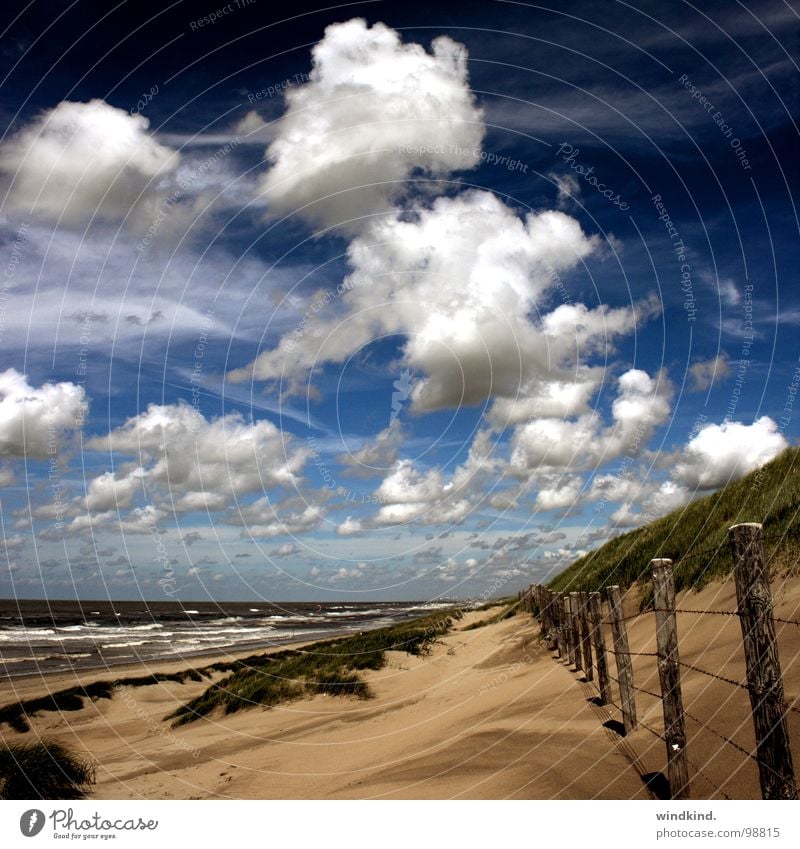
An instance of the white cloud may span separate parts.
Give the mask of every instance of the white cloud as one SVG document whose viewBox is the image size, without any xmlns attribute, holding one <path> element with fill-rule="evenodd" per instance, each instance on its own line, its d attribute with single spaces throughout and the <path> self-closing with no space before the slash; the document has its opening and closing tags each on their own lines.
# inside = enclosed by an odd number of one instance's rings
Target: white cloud
<svg viewBox="0 0 800 849">
<path fill-rule="evenodd" d="M 290 389 L 307 388 L 304 379 L 310 369 L 328 362 L 340 362 L 378 335 L 406 335 L 405 364 L 424 377 L 415 381 L 411 395 L 414 410 L 430 410 L 462 404 L 475 405 L 490 397 L 518 398 L 547 393 L 542 384 L 592 380 L 593 387 L 598 375 L 575 362 L 575 334 L 579 332 L 585 349 L 599 334 L 606 346 L 610 337 L 634 327 L 634 311 L 600 309 L 575 313 L 553 312 L 556 326 L 536 327 L 529 315 L 544 293 L 554 285 L 553 273 L 571 268 L 594 250 L 598 242 L 583 233 L 577 221 L 559 212 L 530 213 L 523 220 L 488 191 L 467 191 L 454 198 L 438 198 L 430 208 L 374 221 L 350 246 L 347 254 L 353 270 L 330 303 L 299 331 L 285 334 L 274 349 L 262 353 L 253 364 L 228 375 L 233 380 L 287 380 Z M 579 392 L 577 404 L 588 394 Z"/>
<path fill-rule="evenodd" d="M 412 461 L 408 460 L 403 460 L 398 462 L 392 472 L 383 481 L 376 492 L 377 499 L 382 503 L 401 504 L 412 504 L 433 501 L 442 498 L 445 492 L 445 486 L 440 472 L 434 469 L 423 473 L 416 469 Z"/>
<path fill-rule="evenodd" d="M 579 498 L 583 482 L 580 477 L 572 475 L 557 479 L 550 485 L 539 490 L 534 506 L 541 511 L 571 507 L 575 505 Z"/>
<path fill-rule="evenodd" d="M 555 184 L 557 189 L 557 204 L 560 209 L 565 209 L 572 205 L 579 199 L 581 191 L 579 182 L 572 174 L 560 174 L 552 172 L 547 175 Z"/>
<path fill-rule="evenodd" d="M 0 457 L 25 457 L 44 461 L 49 455 L 54 455 L 74 431 L 82 427 L 87 405 L 85 393 L 82 387 L 68 382 L 45 384 L 37 389 L 29 385 L 26 376 L 12 368 L 0 373 Z"/>
<path fill-rule="evenodd" d="M 269 556 L 282 558 L 291 556 L 300 553 L 301 549 L 295 542 L 287 542 L 269 552 Z"/>
<path fill-rule="evenodd" d="M 445 36 L 434 39 L 431 54 L 418 44 L 402 44 L 398 32 L 378 22 L 370 28 L 362 18 L 328 26 L 323 39 L 312 50 L 313 66 L 307 83 L 286 89 L 287 113 L 279 123 L 277 136 L 267 150 L 273 164 L 261 186 L 273 214 L 290 214 L 296 210 L 314 222 L 330 226 L 388 209 L 394 200 L 408 189 L 404 182 L 417 171 L 440 178 L 457 169 L 472 168 L 481 160 L 453 149 L 457 147 L 472 150 L 480 147 L 484 132 L 482 117 L 467 83 L 467 54 L 464 47 Z"/>
<path fill-rule="evenodd" d="M 605 502 L 626 502 L 639 501 L 652 491 L 653 487 L 645 481 L 636 479 L 632 474 L 602 474 L 594 477 L 587 499 L 593 501 L 601 500 Z"/>
<path fill-rule="evenodd" d="M 649 520 L 650 516 L 634 510 L 632 504 L 628 503 L 623 503 L 610 517 L 611 522 L 617 527 L 624 528 L 628 528 L 637 527 Z"/>
<path fill-rule="evenodd" d="M 143 194 L 157 178 L 173 169 L 178 164 L 178 155 L 158 142 L 148 133 L 148 119 L 113 107 L 98 98 L 85 103 L 65 101 L 46 111 L 15 135 L 0 145 L 0 169 L 10 184 L 8 207 L 23 213 L 33 213 L 49 220 L 73 224 L 86 222 L 95 214 L 101 218 L 120 219 L 142 202 Z"/>
<path fill-rule="evenodd" d="M 697 360 L 689 366 L 690 381 L 690 391 L 703 391 L 709 388 L 713 382 L 722 380 L 730 375 L 730 368 L 727 356 L 724 353 L 706 360 Z"/>
<path fill-rule="evenodd" d="M 466 499 L 454 500 L 445 499 L 434 503 L 426 502 L 413 502 L 386 504 L 380 508 L 374 519 L 375 525 L 399 525 L 417 521 L 420 525 L 454 524 L 460 522 L 470 514 L 472 506 Z"/>
<path fill-rule="evenodd" d="M 0 538 L 0 556 L 4 557 L 7 555 L 18 555 L 27 544 L 29 537 L 17 534 L 9 537 Z"/>
<path fill-rule="evenodd" d="M 187 404 L 150 405 L 146 412 L 132 418 L 106 436 L 93 438 L 87 442 L 87 447 L 97 450 L 107 449 L 119 454 L 135 457 L 141 467 L 129 474 L 144 478 L 148 486 L 159 486 L 172 496 L 182 497 L 191 492 L 205 499 L 208 493 L 225 496 L 228 500 L 273 486 L 294 484 L 308 456 L 307 448 L 295 446 L 293 438 L 279 430 L 272 422 L 265 420 L 250 423 L 236 412 L 209 421 Z"/>
<path fill-rule="evenodd" d="M 92 479 L 87 487 L 86 500 L 86 508 L 93 512 L 103 512 L 113 509 L 120 509 L 129 508 L 136 493 L 142 489 L 143 470 L 138 469 L 121 479 L 117 478 L 113 472 L 106 472 Z"/>
<path fill-rule="evenodd" d="M 120 466 L 116 472 L 106 472 L 89 481 L 86 496 L 72 499 L 63 509 L 64 516 L 74 518 L 67 528 L 67 533 L 78 533 L 89 528 L 118 526 L 125 533 L 145 532 L 153 523 L 171 514 L 222 511 L 246 495 L 273 487 L 296 485 L 309 452 L 269 421 L 248 422 L 236 412 L 210 421 L 186 404 L 161 406 L 154 405 L 105 436 L 88 439 L 85 446 L 91 450 L 109 450 L 115 454 L 136 457 L 136 462 Z M 258 527 L 253 534 L 263 536 L 276 535 L 282 526 L 271 511 L 267 527 L 263 527 L 266 507 L 263 501 L 240 510 L 240 516 L 249 512 Z M 154 503 L 121 516 L 119 511 L 130 507 L 137 495 Z M 289 520 L 288 527 L 296 526 L 298 522 Z"/>
<path fill-rule="evenodd" d="M 618 393 L 612 405 L 613 426 L 604 427 L 600 414 L 593 412 L 573 419 L 539 418 L 517 427 L 513 436 L 510 471 L 520 477 L 526 477 L 536 470 L 568 469 L 577 470 L 590 468 L 624 454 L 636 455 L 646 446 L 655 428 L 669 417 L 672 386 L 663 373 L 654 379 L 642 370 L 630 369 L 618 378 Z"/>
<path fill-rule="evenodd" d="M 239 509 L 236 515 L 232 516 L 229 521 L 233 524 L 241 524 L 245 526 L 241 536 L 256 538 L 270 538 L 286 535 L 293 535 L 310 531 L 318 527 L 324 515 L 324 511 L 319 507 L 309 504 L 299 512 L 279 514 L 276 508 L 267 498 L 259 500 L 253 504 Z"/>
<path fill-rule="evenodd" d="M 351 536 L 362 532 L 364 529 L 361 521 L 348 515 L 344 522 L 340 523 L 337 527 L 336 531 L 339 536 Z"/>
<path fill-rule="evenodd" d="M 372 440 L 367 440 L 356 450 L 342 455 L 338 458 L 343 465 L 348 467 L 349 473 L 364 477 L 368 477 L 387 470 L 396 462 L 399 450 L 407 436 L 398 420 L 382 431 Z"/>
<path fill-rule="evenodd" d="M 772 459 L 788 447 L 788 443 L 771 418 L 763 416 L 750 425 L 732 421 L 709 425 L 701 429 L 688 443 L 680 460 L 675 467 L 675 478 L 689 489 L 710 489 L 720 487 L 756 469 Z"/>
</svg>

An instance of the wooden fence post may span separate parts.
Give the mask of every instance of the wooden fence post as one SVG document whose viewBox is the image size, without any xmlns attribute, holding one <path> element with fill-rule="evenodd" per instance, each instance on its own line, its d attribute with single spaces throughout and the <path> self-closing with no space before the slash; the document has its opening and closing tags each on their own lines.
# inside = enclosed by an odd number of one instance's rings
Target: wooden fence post
<svg viewBox="0 0 800 849">
<path fill-rule="evenodd" d="M 675 607 L 675 587 L 671 559 L 660 558 L 651 560 L 654 594 L 659 679 L 661 687 L 669 782 L 672 799 L 689 799 L 689 778 L 686 754 L 686 740 L 684 714 L 682 701 Z"/>
<path fill-rule="evenodd" d="M 602 623 L 602 604 L 600 592 L 589 592 L 588 597 L 588 611 L 596 666 L 601 704 L 607 704 L 612 700 Z"/>
<path fill-rule="evenodd" d="M 551 651 L 555 643 L 555 636 L 553 624 L 551 600 L 550 591 L 544 587 L 539 587 L 540 608 L 541 612 L 542 626 L 545 632 L 547 645 Z"/>
<path fill-rule="evenodd" d="M 627 734 L 636 728 L 637 724 L 632 666 L 619 586 L 615 585 L 606 588 L 608 602 L 621 702 L 624 729 Z"/>
<path fill-rule="evenodd" d="M 552 594 L 550 590 L 542 587 L 542 602 L 544 606 L 544 613 L 545 621 L 548 633 L 550 646 L 553 647 L 556 637 L 554 624 L 552 600 Z"/>
<path fill-rule="evenodd" d="M 772 600 L 768 568 L 765 558 L 763 528 L 757 522 L 733 525 L 729 530 L 729 538 L 734 564 L 734 574 L 737 597 L 737 609 L 743 635 L 747 680 L 757 744 L 757 756 L 762 795 L 763 799 L 798 799 L 795 782 L 790 744 L 785 721 L 784 691 L 772 610 Z"/>
<path fill-rule="evenodd" d="M 583 666 L 586 680 L 593 681 L 593 672 L 592 655 L 588 614 L 588 593 L 582 590 L 579 594 L 579 617 L 581 632 Z"/>
<path fill-rule="evenodd" d="M 575 659 L 574 663 L 576 671 L 583 669 L 582 645 L 582 638 L 580 626 L 580 617 L 579 613 L 580 607 L 580 599 L 578 591 L 571 591 L 570 596 L 571 603 L 570 605 L 572 624 L 572 630 L 575 647 Z"/>
<path fill-rule="evenodd" d="M 560 594 L 556 593 L 551 593 L 551 607 L 553 614 L 553 623 L 555 638 L 555 649 L 559 658 L 563 657 L 564 653 L 564 641 L 562 627 L 562 622 L 563 618 L 561 610 L 560 599 Z"/>
<path fill-rule="evenodd" d="M 546 600 L 550 625 L 551 641 L 551 648 L 560 656 L 560 650 L 558 626 L 556 602 L 556 598 L 554 593 L 548 589 L 546 592 Z"/>
<path fill-rule="evenodd" d="M 574 635 L 574 623 L 572 613 L 572 600 L 570 594 L 564 592 L 563 597 L 565 624 L 567 638 L 568 654 L 568 665 L 575 665 L 576 661 L 576 649 Z"/>
</svg>

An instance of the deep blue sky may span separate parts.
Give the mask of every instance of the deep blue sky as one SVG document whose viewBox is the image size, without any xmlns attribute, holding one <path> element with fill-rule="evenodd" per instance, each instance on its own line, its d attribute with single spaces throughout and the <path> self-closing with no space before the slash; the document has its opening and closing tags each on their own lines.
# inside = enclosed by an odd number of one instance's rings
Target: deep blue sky
<svg viewBox="0 0 800 849">
<path fill-rule="evenodd" d="M 354 3 L 322 11 L 296 3 L 282 20 L 271 3 L 11 3 L 0 54 L 0 222 L 4 273 L 0 295 L 0 474 L 4 548 L 0 596 L 164 598 L 425 598 L 500 594 L 542 579 L 603 539 L 655 517 L 748 472 L 797 440 L 798 294 L 798 16 L 788 3 L 572 3 L 562 9 L 518 3 Z"/>
</svg>

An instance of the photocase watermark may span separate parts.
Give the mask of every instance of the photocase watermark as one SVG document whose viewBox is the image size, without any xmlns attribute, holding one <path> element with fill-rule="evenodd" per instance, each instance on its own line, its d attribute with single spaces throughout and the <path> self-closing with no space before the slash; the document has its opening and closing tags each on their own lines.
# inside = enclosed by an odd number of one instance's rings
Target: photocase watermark
<svg viewBox="0 0 800 849">
<path fill-rule="evenodd" d="M 399 378 L 393 382 L 393 386 L 394 390 L 392 394 L 391 403 L 390 426 L 395 422 L 403 408 L 404 405 L 410 396 L 412 387 L 411 374 L 410 369 L 403 369 Z"/>
<path fill-rule="evenodd" d="M 283 80 L 278 83 L 268 86 L 256 92 L 251 92 L 247 94 L 247 99 L 250 104 L 266 99 L 270 99 L 295 85 L 297 85 L 308 82 L 310 79 L 309 75 L 301 72 Z"/>
<path fill-rule="evenodd" d="M 582 165 L 577 162 L 581 150 L 568 143 L 564 142 L 558 147 L 557 154 L 565 164 L 569 165 L 577 175 L 594 188 L 612 204 L 617 206 L 622 211 L 629 210 L 629 204 L 621 199 L 621 195 L 602 183 L 594 173 L 596 167 Z"/>
<path fill-rule="evenodd" d="M 189 23 L 189 29 L 194 32 L 204 27 L 213 25 L 219 20 L 234 12 L 253 5 L 258 1 L 256 0 L 233 0 L 233 1 L 205 16 Z"/>
<path fill-rule="evenodd" d="M 77 362 L 75 372 L 76 382 L 85 392 L 89 358 L 89 347 L 91 340 L 91 334 L 92 326 L 95 316 L 91 311 L 87 311 L 79 316 L 78 340 L 79 344 L 77 355 Z M 82 404 L 78 410 L 75 423 L 76 429 L 81 429 L 86 420 L 87 404 Z"/>
<path fill-rule="evenodd" d="M 123 692 L 124 688 L 119 681 L 114 681 L 112 686 L 115 693 L 128 708 L 135 713 L 136 717 L 145 723 L 152 732 L 158 734 L 174 747 L 191 753 L 192 758 L 198 759 L 201 751 L 185 740 L 178 737 L 168 728 L 157 722 L 140 707 L 137 701 L 130 692 Z"/>
<path fill-rule="evenodd" d="M 112 820 L 103 817 L 97 812 L 90 816 L 79 813 L 80 819 L 76 818 L 74 808 L 55 808 L 47 817 L 40 809 L 30 809 L 24 812 L 20 819 L 20 831 L 24 836 L 31 837 L 39 835 L 49 818 L 54 838 L 87 839 L 98 838 L 105 840 L 116 838 L 116 832 L 143 831 L 155 831 L 159 824 L 158 820 L 145 820 L 140 817 L 117 818 Z"/>
<path fill-rule="evenodd" d="M 213 310 L 209 308 L 205 313 L 204 318 L 200 326 L 198 339 L 193 352 L 193 368 L 190 378 L 192 401 L 192 407 L 197 414 L 201 416 L 200 407 L 201 388 L 205 354 L 208 341 L 208 335 L 214 325 Z M 192 423 L 192 432 L 196 434 L 200 426 L 199 418 Z"/>
<path fill-rule="evenodd" d="M 718 127 L 722 135 L 729 140 L 731 146 L 734 150 L 743 170 L 753 170 L 749 162 L 746 150 L 742 144 L 740 139 L 735 136 L 732 126 L 726 123 L 723 113 L 715 108 L 713 103 L 703 94 L 702 90 L 695 86 L 686 74 L 682 74 L 678 80 L 690 94 L 709 114 L 711 118 Z"/>
<path fill-rule="evenodd" d="M 724 423 L 732 422 L 751 363 L 750 351 L 755 339 L 753 327 L 753 301 L 752 297 L 754 289 L 753 284 L 745 284 L 743 298 L 743 339 L 739 362 L 736 373 L 736 377 L 730 400 L 726 408 L 726 413 L 723 419 Z"/>
<path fill-rule="evenodd" d="M 152 535 L 156 548 L 155 562 L 161 565 L 161 577 L 157 580 L 157 584 L 165 595 L 172 597 L 177 590 L 177 582 L 175 570 L 163 540 L 163 536 L 161 530 L 156 522 L 152 522 L 149 527 L 149 530 Z"/>
<path fill-rule="evenodd" d="M 292 353 L 313 321 L 317 314 L 346 293 L 356 288 L 356 284 L 351 278 L 347 278 L 334 289 L 329 289 L 315 298 L 301 317 L 298 323 L 287 340 L 285 345 L 287 353 Z"/>
<path fill-rule="evenodd" d="M 143 93 L 135 105 L 131 110 L 131 115 L 137 115 L 159 94 L 159 88 L 158 84 L 154 84 L 148 92 Z"/>
<path fill-rule="evenodd" d="M 142 239 L 137 245 L 138 253 L 144 253 L 150 245 L 160 229 L 161 225 L 173 207 L 182 199 L 185 194 L 208 170 L 242 143 L 242 138 L 238 136 L 221 147 L 188 173 L 179 175 L 177 179 L 178 187 L 164 200 Z"/>
<path fill-rule="evenodd" d="M 477 692 L 478 696 L 483 695 L 503 684 L 527 665 L 531 663 L 534 659 L 526 650 L 520 659 L 516 661 L 500 673 L 496 675 L 488 681 L 481 685 Z"/>
<path fill-rule="evenodd" d="M 307 436 L 306 441 L 313 465 L 326 488 L 337 493 L 344 500 L 357 504 L 371 504 L 376 505 L 384 503 L 380 497 L 373 493 L 358 493 L 338 483 L 333 471 L 325 460 L 314 436 Z"/>
<path fill-rule="evenodd" d="M 614 476 L 620 482 L 633 480 L 632 468 L 637 461 L 640 447 L 645 435 L 649 432 L 653 416 L 649 409 L 646 414 L 638 422 L 631 439 L 627 446 L 627 453 L 621 458 L 619 467 Z M 595 505 L 595 513 L 604 512 L 607 506 L 607 501 L 601 497 Z"/>
<path fill-rule="evenodd" d="M 777 432 L 782 435 L 784 434 L 792 420 L 798 393 L 800 389 L 800 364 L 795 368 L 786 389 L 786 393 L 783 407 L 780 415 L 777 419 L 778 428 Z M 753 490 L 757 492 L 763 485 L 766 476 L 763 465 L 754 475 L 753 484 Z"/>
<path fill-rule="evenodd" d="M 663 484 L 654 495 L 650 507 L 642 512 L 642 524 L 647 524 L 661 517 L 675 506 L 667 501 L 668 496 Z M 681 450 L 681 456 L 686 457 L 688 453 L 688 448 L 692 441 L 707 425 L 708 419 L 706 415 L 701 413 L 696 416 L 684 445 Z M 673 461 L 667 480 L 670 483 L 676 483 L 678 463 Z"/>
<path fill-rule="evenodd" d="M 23 250 L 28 241 L 26 234 L 29 227 L 29 223 L 22 223 L 17 231 L 11 249 L 0 286 L 0 342 L 2 342 L 6 330 L 7 308 L 13 280 L 24 255 Z"/>
<path fill-rule="evenodd" d="M 693 287 L 691 265 L 688 261 L 687 256 L 688 251 L 678 229 L 663 202 L 660 194 L 656 194 L 651 197 L 660 221 L 664 224 L 665 229 L 671 241 L 671 247 L 675 256 L 676 262 L 680 263 L 680 288 L 684 298 L 683 307 L 687 314 L 687 322 L 692 323 L 696 321 L 697 311 Z"/>
<path fill-rule="evenodd" d="M 54 424 L 48 424 L 48 442 L 47 446 L 48 462 L 48 485 L 52 496 L 54 511 L 54 528 L 63 530 L 65 509 L 64 500 L 64 486 L 61 478 L 58 455 L 58 433 Z"/>
<path fill-rule="evenodd" d="M 440 145 L 401 145 L 397 148 L 400 154 L 411 154 L 417 157 L 428 155 L 443 155 L 447 153 L 492 165 L 505 167 L 509 171 L 527 174 L 528 165 L 518 159 L 484 150 L 480 147 L 472 148 L 465 148 L 455 144 Z"/>
</svg>

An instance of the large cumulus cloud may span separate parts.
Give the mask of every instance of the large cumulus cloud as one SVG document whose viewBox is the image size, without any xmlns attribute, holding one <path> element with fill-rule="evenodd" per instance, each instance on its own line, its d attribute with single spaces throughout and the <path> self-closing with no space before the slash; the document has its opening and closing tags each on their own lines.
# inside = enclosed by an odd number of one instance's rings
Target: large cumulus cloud
<svg viewBox="0 0 800 849">
<path fill-rule="evenodd" d="M 174 151 L 155 140 L 148 130 L 150 122 L 142 115 L 132 115 L 95 98 L 87 103 L 64 101 L 44 112 L 0 146 L 0 170 L 8 186 L 7 209 L 40 216 L 46 220 L 68 224 L 83 224 L 92 217 L 121 219 L 140 205 L 147 190 L 159 176 L 168 173 L 178 165 L 179 157 Z"/>
<path fill-rule="evenodd" d="M 299 387 L 314 364 L 341 362 L 377 336 L 396 333 L 406 337 L 404 356 L 406 364 L 423 377 L 415 383 L 411 399 L 417 411 L 476 404 L 492 397 L 517 399 L 547 392 L 549 384 L 589 383 L 589 389 L 575 392 L 576 403 L 583 403 L 596 384 L 598 373 L 576 359 L 576 333 L 581 337 L 583 350 L 633 328 L 636 310 L 558 309 L 537 324 L 530 313 L 554 284 L 554 276 L 573 267 L 597 249 L 597 241 L 583 232 L 578 222 L 562 213 L 550 210 L 521 217 L 492 194 L 482 191 L 466 191 L 457 196 L 438 198 L 431 206 L 406 215 L 394 215 L 375 220 L 350 245 L 347 255 L 353 270 L 330 300 L 299 330 L 286 333 L 273 349 L 263 352 L 250 366 L 231 372 L 231 380 L 282 380 Z M 552 329 L 546 322 L 558 320 Z"/>
<path fill-rule="evenodd" d="M 274 163 L 260 185 L 272 214 L 287 214 L 299 210 L 303 216 L 325 227 L 355 221 L 350 229 L 360 229 L 360 217 L 385 211 L 407 188 L 405 181 L 416 173 L 442 178 L 454 170 L 473 167 L 479 160 L 460 151 L 479 149 L 484 133 L 483 119 L 467 84 L 467 54 L 464 46 L 443 35 L 432 42 L 430 54 L 420 44 L 403 44 L 397 31 L 378 23 L 370 28 L 362 18 L 327 27 L 324 38 L 312 49 L 313 66 L 307 84 L 289 89 L 286 94 L 287 113 L 280 123 L 277 137 L 268 148 L 268 158 Z"/>
<path fill-rule="evenodd" d="M 87 400 L 83 387 L 69 382 L 47 383 L 37 388 L 30 385 L 26 376 L 12 368 L 0 373 L 0 457 L 10 458 L 19 457 L 41 460 L 57 453 L 59 449 L 70 437 L 73 432 L 81 428 L 86 414 Z"/>
</svg>

